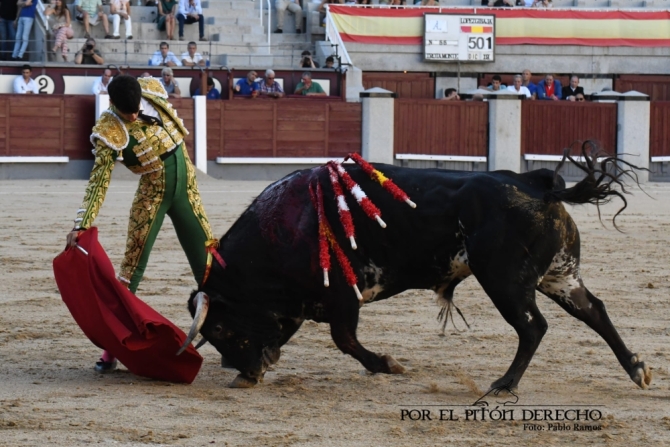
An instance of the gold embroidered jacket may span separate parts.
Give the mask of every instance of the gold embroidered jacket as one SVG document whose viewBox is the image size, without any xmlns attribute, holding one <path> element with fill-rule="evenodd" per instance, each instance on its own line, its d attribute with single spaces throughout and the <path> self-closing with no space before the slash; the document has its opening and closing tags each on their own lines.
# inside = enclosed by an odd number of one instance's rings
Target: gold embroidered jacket
<svg viewBox="0 0 670 447">
<path fill-rule="evenodd" d="M 116 160 L 121 161 L 133 172 L 141 176 L 163 170 L 161 155 L 174 150 L 183 143 L 184 137 L 188 133 L 173 107 L 167 100 L 168 96 L 160 82 L 154 78 L 139 78 L 142 89 L 142 96 L 152 104 L 161 118 L 163 125 L 146 123 L 140 120 L 130 123 L 119 117 L 111 108 L 102 113 L 93 129 L 91 140 L 94 146 L 95 159 L 83 202 L 75 220 L 75 229 L 89 228 L 95 219 L 104 201 Z"/>
</svg>

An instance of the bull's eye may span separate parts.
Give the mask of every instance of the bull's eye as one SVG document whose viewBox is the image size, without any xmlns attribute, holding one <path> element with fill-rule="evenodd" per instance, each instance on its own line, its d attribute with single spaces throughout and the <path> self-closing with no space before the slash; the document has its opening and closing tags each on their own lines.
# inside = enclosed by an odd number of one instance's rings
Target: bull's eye
<svg viewBox="0 0 670 447">
<path fill-rule="evenodd" d="M 223 329 L 222 325 L 216 325 L 214 328 L 214 333 L 218 335 L 219 333 L 220 335 L 223 330 Z"/>
</svg>

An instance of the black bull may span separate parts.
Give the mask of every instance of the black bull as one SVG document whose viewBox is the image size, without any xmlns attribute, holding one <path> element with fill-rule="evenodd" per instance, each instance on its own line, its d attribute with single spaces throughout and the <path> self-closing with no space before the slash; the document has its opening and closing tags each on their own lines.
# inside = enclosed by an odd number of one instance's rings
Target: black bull
<svg viewBox="0 0 670 447">
<path fill-rule="evenodd" d="M 281 348 L 307 319 L 330 324 L 332 338 L 339 349 L 357 359 L 372 373 L 402 373 L 405 369 L 389 355 L 379 355 L 364 348 L 355 336 L 361 304 L 385 299 L 409 289 L 430 289 L 436 292 L 444 306 L 450 307 L 455 286 L 473 274 L 506 321 L 516 330 L 519 338 L 518 350 L 508 371 L 491 386 L 516 388 L 549 326 L 534 301 L 536 290 L 550 298 L 571 315 L 587 324 L 605 340 L 633 382 L 645 389 L 651 381 L 650 369 L 622 341 L 606 312 L 604 304 L 585 287 L 579 271 L 580 243 L 578 229 L 561 202 L 602 204 L 620 193 L 613 188 L 629 170 L 618 169 L 613 177 L 592 162 L 584 167 L 588 177 L 567 190 L 563 179 L 547 169 L 520 174 L 506 171 L 479 173 L 431 169 L 419 170 L 379 164 L 374 166 L 401 187 L 417 205 L 415 210 L 398 201 L 354 164 L 345 168 L 381 211 L 388 226 L 384 229 L 366 216 L 351 195 L 346 196 L 356 228 L 357 250 L 352 249 L 341 226 L 328 170 L 322 167 L 295 172 L 265 188 L 220 241 L 218 252 L 228 265 L 224 268 L 215 262 L 207 282 L 190 296 L 189 309 L 195 320 L 185 346 L 200 332 L 240 374 L 230 386 L 249 387 L 261 381 L 268 366 L 278 360 Z M 318 218 L 309 191 L 318 182 L 323 189 L 326 216 L 355 273 L 363 299 L 361 303 L 334 260 L 329 287 L 325 287 L 319 260 Z"/>
</svg>

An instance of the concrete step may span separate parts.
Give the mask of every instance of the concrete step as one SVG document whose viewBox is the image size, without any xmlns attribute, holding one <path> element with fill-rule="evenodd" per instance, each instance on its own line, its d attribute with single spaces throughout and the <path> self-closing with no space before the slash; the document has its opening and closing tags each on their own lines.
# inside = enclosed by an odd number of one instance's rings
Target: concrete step
<svg viewBox="0 0 670 447">
<path fill-rule="evenodd" d="M 134 39 L 145 40 L 165 40 L 166 36 L 165 32 L 158 31 L 156 23 L 138 22 L 132 22 L 132 34 Z M 184 26 L 184 37 L 186 41 L 193 40 L 197 41 L 199 37 L 198 24 L 193 24 Z M 91 36 L 97 40 L 104 39 L 105 33 L 103 26 L 100 24 L 91 28 Z M 84 26 L 75 21 L 71 23 L 76 37 L 83 37 L 85 33 Z M 126 33 L 125 26 L 121 23 L 120 30 L 120 34 L 123 39 Z M 205 36 L 209 35 L 207 25 L 205 28 Z M 109 32 L 114 31 L 110 23 Z M 175 32 L 177 35 L 178 27 Z"/>
<path fill-rule="evenodd" d="M 235 9 L 253 9 L 258 7 L 258 1 L 252 0 L 213 0 L 211 1 L 202 1 L 201 3 L 203 10 L 203 16 L 205 11 Z"/>
<path fill-rule="evenodd" d="M 244 70 L 245 69 L 254 69 L 259 70 L 265 68 L 282 69 L 297 68 L 297 64 L 296 59 L 287 56 L 265 55 L 243 54 L 223 54 L 213 62 L 213 63 L 232 68 Z"/>
<path fill-rule="evenodd" d="M 271 33 L 271 41 L 273 45 L 278 44 L 288 44 L 307 43 L 308 39 L 306 35 L 302 34 L 284 32 L 280 34 L 278 33 Z"/>
<path fill-rule="evenodd" d="M 257 26 L 261 27 L 260 22 L 258 18 L 240 17 L 217 17 L 213 19 L 213 25 L 226 26 L 235 26 L 239 25 L 248 26 Z"/>
<path fill-rule="evenodd" d="M 252 9 L 230 9 L 228 10 L 220 10 L 213 14 L 205 15 L 206 12 L 211 12 L 203 10 L 203 16 L 207 18 L 211 18 L 212 17 L 216 18 L 221 17 L 221 18 L 225 17 L 230 18 L 232 17 L 237 18 L 255 18 L 259 20 L 259 12 Z"/>
</svg>

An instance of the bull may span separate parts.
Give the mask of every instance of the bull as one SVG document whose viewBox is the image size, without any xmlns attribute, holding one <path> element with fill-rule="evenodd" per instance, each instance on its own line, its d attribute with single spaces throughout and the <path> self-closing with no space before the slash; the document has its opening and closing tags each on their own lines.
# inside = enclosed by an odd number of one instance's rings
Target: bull
<svg viewBox="0 0 670 447">
<path fill-rule="evenodd" d="M 392 356 L 375 354 L 363 347 L 356 337 L 360 306 L 388 298 L 409 289 L 432 289 L 448 313 L 457 284 L 473 274 L 500 313 L 518 334 L 518 349 L 508 371 L 490 387 L 516 389 L 549 326 L 536 305 L 536 290 L 552 299 L 569 314 L 585 323 L 605 340 L 631 379 L 644 390 L 651 382 L 651 371 L 638 355 L 628 350 L 609 318 L 604 303 L 587 289 L 580 274 L 580 239 L 577 227 L 562 203 L 602 205 L 618 195 L 626 207 L 624 176 L 636 180 L 635 167 L 613 158 L 586 157 L 585 165 L 565 156 L 585 171 L 585 178 L 568 189 L 557 171 L 543 169 L 520 174 L 508 171 L 475 173 L 433 169 L 413 169 L 375 163 L 375 171 L 390 179 L 416 203 L 415 210 L 396 200 L 357 164 L 337 166 L 360 188 L 344 198 L 355 226 L 355 243 L 347 244 L 346 228 L 340 224 L 336 186 L 332 181 L 332 170 L 321 167 L 297 171 L 266 187 L 220 240 L 218 263 L 214 263 L 208 280 L 190 295 L 188 307 L 194 321 L 184 346 L 188 346 L 199 333 L 218 350 L 224 360 L 240 372 L 230 387 L 252 387 L 261 381 L 267 368 L 279 359 L 280 349 L 307 319 L 330 324 L 331 339 L 342 352 L 351 355 L 372 373 L 400 374 L 405 370 Z M 322 273 L 323 251 L 319 247 L 321 226 L 315 189 L 323 192 L 322 219 L 330 224 L 331 235 L 345 261 L 333 265 L 325 287 Z M 358 203 L 362 189 L 383 214 L 382 229 Z M 347 282 L 347 269 L 355 275 L 354 284 Z"/>
</svg>

